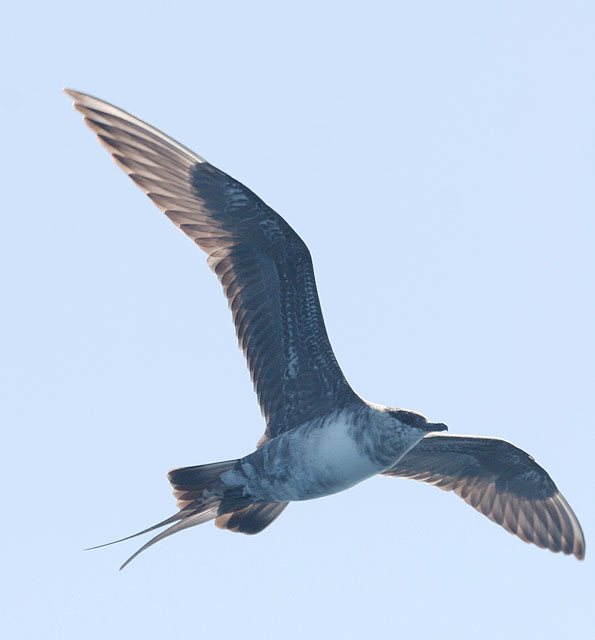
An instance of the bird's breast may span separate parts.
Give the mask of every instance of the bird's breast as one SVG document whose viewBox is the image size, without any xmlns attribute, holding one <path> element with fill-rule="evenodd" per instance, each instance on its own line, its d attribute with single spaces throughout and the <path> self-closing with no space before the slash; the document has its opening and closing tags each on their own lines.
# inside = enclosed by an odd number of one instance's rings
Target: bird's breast
<svg viewBox="0 0 595 640">
<path fill-rule="evenodd" d="M 317 498 L 344 490 L 380 472 L 382 467 L 368 456 L 361 447 L 355 434 L 356 427 L 352 417 L 342 411 L 325 419 L 309 423 L 275 438 L 241 461 L 241 474 L 227 477 L 227 481 L 240 483 L 240 475 L 245 477 L 245 491 L 254 499 L 272 501 L 296 501 Z"/>
</svg>

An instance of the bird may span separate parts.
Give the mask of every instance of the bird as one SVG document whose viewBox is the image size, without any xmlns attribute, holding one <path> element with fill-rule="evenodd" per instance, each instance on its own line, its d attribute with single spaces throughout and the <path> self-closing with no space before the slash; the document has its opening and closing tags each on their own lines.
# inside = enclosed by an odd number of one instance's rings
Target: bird
<svg viewBox="0 0 595 640">
<path fill-rule="evenodd" d="M 480 513 L 529 544 L 585 559 L 585 539 L 577 517 L 546 471 L 527 453 L 504 439 L 447 433 L 445 423 L 431 422 L 419 412 L 367 402 L 350 387 L 334 355 L 323 320 L 309 248 L 288 223 L 251 190 L 175 140 L 135 116 L 93 96 L 65 88 L 84 120 L 117 164 L 166 216 L 207 255 L 207 263 L 220 281 L 233 317 L 238 343 L 245 356 L 266 427 L 254 451 L 239 459 L 174 469 L 168 473 L 179 512 L 153 526 L 108 545 L 168 527 L 147 542 L 122 564 L 121 570 L 153 544 L 181 530 L 213 520 L 218 528 L 246 534 L 257 534 L 278 518 L 290 502 L 320 498 L 343 491 L 375 475 L 414 479 L 454 493 Z"/>
</svg>

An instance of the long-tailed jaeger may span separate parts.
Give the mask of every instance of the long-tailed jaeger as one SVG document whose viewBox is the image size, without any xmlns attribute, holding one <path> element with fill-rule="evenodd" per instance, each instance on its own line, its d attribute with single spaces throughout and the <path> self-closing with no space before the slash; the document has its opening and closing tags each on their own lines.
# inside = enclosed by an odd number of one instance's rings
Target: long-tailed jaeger
<svg viewBox="0 0 595 640">
<path fill-rule="evenodd" d="M 179 143 L 131 114 L 89 95 L 66 89 L 78 110 L 117 163 L 171 221 L 208 255 L 207 263 L 220 280 L 231 310 L 239 344 L 245 355 L 267 428 L 253 452 L 240 459 L 171 470 L 168 476 L 180 509 L 175 515 L 135 535 L 171 525 L 136 552 L 121 568 L 152 544 L 180 530 L 212 520 L 218 528 L 255 535 L 275 520 L 290 502 L 318 498 L 342 491 L 377 474 L 415 479 L 455 493 L 480 512 L 526 542 L 584 559 L 585 539 L 575 514 L 546 471 L 528 454 L 503 439 L 434 433 L 448 430 L 445 424 L 429 422 L 421 413 L 367 402 L 352 390 L 334 356 L 324 324 L 309 249 L 288 223 L 250 190 Z"/>
</svg>

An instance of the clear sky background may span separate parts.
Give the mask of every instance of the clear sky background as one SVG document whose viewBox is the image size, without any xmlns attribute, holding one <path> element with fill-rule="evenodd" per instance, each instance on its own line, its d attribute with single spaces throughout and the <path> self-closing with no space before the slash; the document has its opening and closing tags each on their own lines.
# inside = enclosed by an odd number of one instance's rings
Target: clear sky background
<svg viewBox="0 0 595 640">
<path fill-rule="evenodd" d="M 592 2 L 160 2 L 37 3 L 4 4 L 0 24 L 2 176 L 1 292 L 2 550 L 0 632 L 10 639 L 203 638 L 455 638 L 588 637 L 594 626 L 594 418 L 595 8 Z M 233 535 L 205 524 L 160 543 L 119 574 L 118 567 L 140 544 L 138 540 L 87 553 L 81 549 L 132 533 L 176 511 L 165 474 L 169 468 L 238 457 L 252 450 L 264 427 L 223 296 L 202 255 L 114 165 L 60 90 L 65 85 L 94 94 L 142 116 L 253 189 L 288 220 L 312 249 L 326 323 L 338 358 L 354 389 L 371 401 L 414 409 L 450 426 L 451 433 L 503 436 L 532 454 L 550 473 L 582 521 L 588 542 L 585 563 L 526 545 L 475 512 L 456 496 L 410 481 L 377 477 L 335 497 L 292 505 L 274 525 L 256 537 Z"/>
</svg>

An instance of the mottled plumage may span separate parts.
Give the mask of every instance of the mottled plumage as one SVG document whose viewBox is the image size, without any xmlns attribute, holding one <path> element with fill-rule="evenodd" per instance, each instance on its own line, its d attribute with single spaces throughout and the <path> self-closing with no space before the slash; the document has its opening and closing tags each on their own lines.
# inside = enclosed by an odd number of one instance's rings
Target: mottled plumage
<svg viewBox="0 0 595 640">
<path fill-rule="evenodd" d="M 457 493 L 476 509 L 527 542 L 584 558 L 584 540 L 578 521 L 548 475 L 530 456 L 508 443 L 497 439 L 428 434 L 447 429 L 443 423 L 431 423 L 419 413 L 368 403 L 351 390 L 336 361 L 324 325 L 309 250 L 293 229 L 255 194 L 193 152 L 143 121 L 105 102 L 75 91 L 66 90 L 90 127 L 123 170 L 173 222 L 208 255 L 208 264 L 220 280 L 231 310 L 240 347 L 244 353 L 267 426 L 255 452 L 237 460 L 172 470 L 168 475 L 180 510 L 177 514 L 136 535 L 171 525 L 136 552 L 125 564 L 154 543 L 179 530 L 212 520 L 221 528 L 249 534 L 258 533 L 279 516 L 290 501 L 313 499 L 341 491 L 377 473 L 417 479 Z"/>
<path fill-rule="evenodd" d="M 409 478 L 427 483 L 446 491 L 453 491 L 472 507 L 526 542 L 533 543 L 540 547 L 584 557 L 584 539 L 579 523 L 565 499 L 547 473 L 532 457 L 507 441 L 495 438 L 433 434 L 426 437 L 391 469 L 385 471 L 383 475 Z"/>
</svg>

